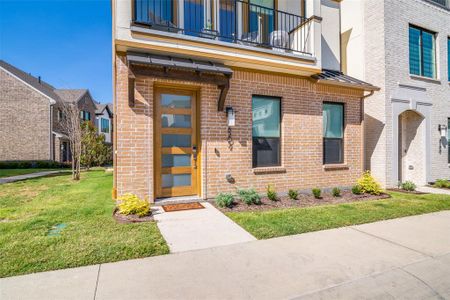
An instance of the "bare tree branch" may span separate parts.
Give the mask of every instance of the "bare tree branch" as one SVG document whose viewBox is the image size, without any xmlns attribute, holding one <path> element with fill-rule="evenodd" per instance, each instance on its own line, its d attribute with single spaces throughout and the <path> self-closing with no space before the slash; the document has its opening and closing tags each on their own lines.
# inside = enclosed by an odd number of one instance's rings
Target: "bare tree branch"
<svg viewBox="0 0 450 300">
<path fill-rule="evenodd" d="M 80 162 L 81 152 L 82 130 L 80 122 L 80 111 L 76 103 L 69 103 L 63 102 L 62 109 L 63 117 L 61 121 L 61 125 L 63 133 L 67 135 L 69 140 L 72 157 L 72 180 L 80 180 Z"/>
</svg>

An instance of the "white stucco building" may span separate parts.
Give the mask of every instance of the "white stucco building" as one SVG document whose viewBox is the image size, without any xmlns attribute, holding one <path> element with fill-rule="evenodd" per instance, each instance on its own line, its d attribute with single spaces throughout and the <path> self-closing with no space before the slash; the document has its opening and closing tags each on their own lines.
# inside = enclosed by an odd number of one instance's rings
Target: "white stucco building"
<svg viewBox="0 0 450 300">
<path fill-rule="evenodd" d="M 365 166 L 386 186 L 396 186 L 399 181 L 411 180 L 417 184 L 422 185 L 440 178 L 450 179 L 448 132 L 450 113 L 450 83 L 449 59 L 450 31 L 450 3 L 445 0 L 344 0 L 341 4 L 341 31 L 342 65 L 343 71 L 349 75 L 368 81 L 382 89 L 365 101 Z"/>
<path fill-rule="evenodd" d="M 110 104 L 106 104 L 96 103 L 96 124 L 98 131 L 99 134 L 103 134 L 105 137 L 105 142 L 109 144 L 113 144 L 112 143 L 113 127 L 112 129 L 113 121 L 112 123 L 113 116 L 112 105 Z"/>
</svg>

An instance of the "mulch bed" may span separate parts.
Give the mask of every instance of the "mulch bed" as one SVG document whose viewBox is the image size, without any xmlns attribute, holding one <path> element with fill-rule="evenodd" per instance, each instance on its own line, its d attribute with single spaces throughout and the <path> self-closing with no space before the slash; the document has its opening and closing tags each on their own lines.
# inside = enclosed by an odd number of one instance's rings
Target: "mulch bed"
<svg viewBox="0 0 450 300">
<path fill-rule="evenodd" d="M 224 212 L 233 212 L 256 211 L 262 211 L 285 208 L 303 207 L 320 206 L 318 205 L 348 203 L 364 201 L 384 199 L 390 198 L 390 195 L 386 194 L 374 195 L 367 194 L 355 195 L 349 191 L 343 191 L 341 197 L 334 197 L 330 194 L 323 194 L 321 199 L 316 199 L 311 195 L 301 194 L 298 196 L 298 200 L 293 200 L 286 196 L 280 196 L 277 201 L 272 201 L 266 197 L 261 197 L 261 205 L 248 205 L 239 200 L 240 199 L 235 200 L 233 207 L 229 208 L 221 208 L 217 206 L 214 200 L 211 200 L 211 203 L 220 210 Z"/>
<path fill-rule="evenodd" d="M 124 215 L 119 213 L 118 208 L 114 208 L 116 209 L 113 212 L 113 218 L 119 223 L 127 224 L 128 223 L 132 223 L 149 222 L 154 221 L 152 214 L 150 214 L 146 216 L 141 217 L 137 215 Z"/>
<path fill-rule="evenodd" d="M 386 190 L 390 191 L 404 193 L 408 194 L 412 194 L 421 195 L 428 194 L 428 193 L 416 191 L 408 191 L 401 189 L 395 188 L 391 188 Z"/>
</svg>

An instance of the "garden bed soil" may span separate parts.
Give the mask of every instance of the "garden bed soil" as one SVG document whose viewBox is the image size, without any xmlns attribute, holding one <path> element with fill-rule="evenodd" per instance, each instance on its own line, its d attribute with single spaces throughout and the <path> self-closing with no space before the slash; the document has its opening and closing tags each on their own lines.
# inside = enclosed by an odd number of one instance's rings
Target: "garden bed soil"
<svg viewBox="0 0 450 300">
<path fill-rule="evenodd" d="M 407 191 L 402 189 L 394 188 L 390 188 L 386 190 L 390 191 L 403 193 L 410 194 L 423 195 L 428 194 L 430 193 L 415 191 Z"/>
<path fill-rule="evenodd" d="M 114 218 L 116 222 L 125 224 L 130 223 L 150 222 L 154 221 L 153 215 L 150 213 L 149 215 L 141 217 L 137 215 L 126 215 L 120 214 L 118 208 L 115 208 L 113 212 L 113 218 Z"/>
<path fill-rule="evenodd" d="M 236 198 L 233 205 L 231 208 L 224 208 L 218 207 L 214 200 L 211 201 L 213 205 L 223 212 L 233 212 L 256 211 L 262 211 L 285 208 L 306 207 L 316 206 L 330 204 L 336 204 L 357 202 L 383 199 L 390 198 L 390 195 L 386 194 L 374 195 L 366 194 L 356 195 L 348 191 L 343 191 L 340 197 L 334 197 L 330 194 L 323 194 L 320 200 L 311 195 L 301 194 L 300 193 L 297 200 L 293 200 L 286 196 L 282 196 L 278 197 L 278 201 L 274 201 L 262 196 L 260 205 L 248 205 Z"/>
</svg>

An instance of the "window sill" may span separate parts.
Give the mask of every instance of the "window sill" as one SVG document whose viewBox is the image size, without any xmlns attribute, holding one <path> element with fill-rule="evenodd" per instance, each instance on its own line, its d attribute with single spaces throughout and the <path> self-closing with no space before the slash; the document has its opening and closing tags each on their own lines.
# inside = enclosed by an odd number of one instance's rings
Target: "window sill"
<svg viewBox="0 0 450 300">
<path fill-rule="evenodd" d="M 428 82 L 437 84 L 441 84 L 441 81 L 437 79 L 433 78 L 426 77 L 417 75 L 410 74 L 410 78 L 415 80 L 419 80 Z"/>
<path fill-rule="evenodd" d="M 255 175 L 261 174 L 265 174 L 282 173 L 286 173 L 286 168 L 281 166 L 276 166 L 274 167 L 263 167 L 253 168 L 252 170 Z"/>
<path fill-rule="evenodd" d="M 347 164 L 343 163 L 344 164 L 329 164 L 323 165 L 323 169 L 326 171 L 337 170 L 348 170 L 349 168 Z"/>
</svg>

